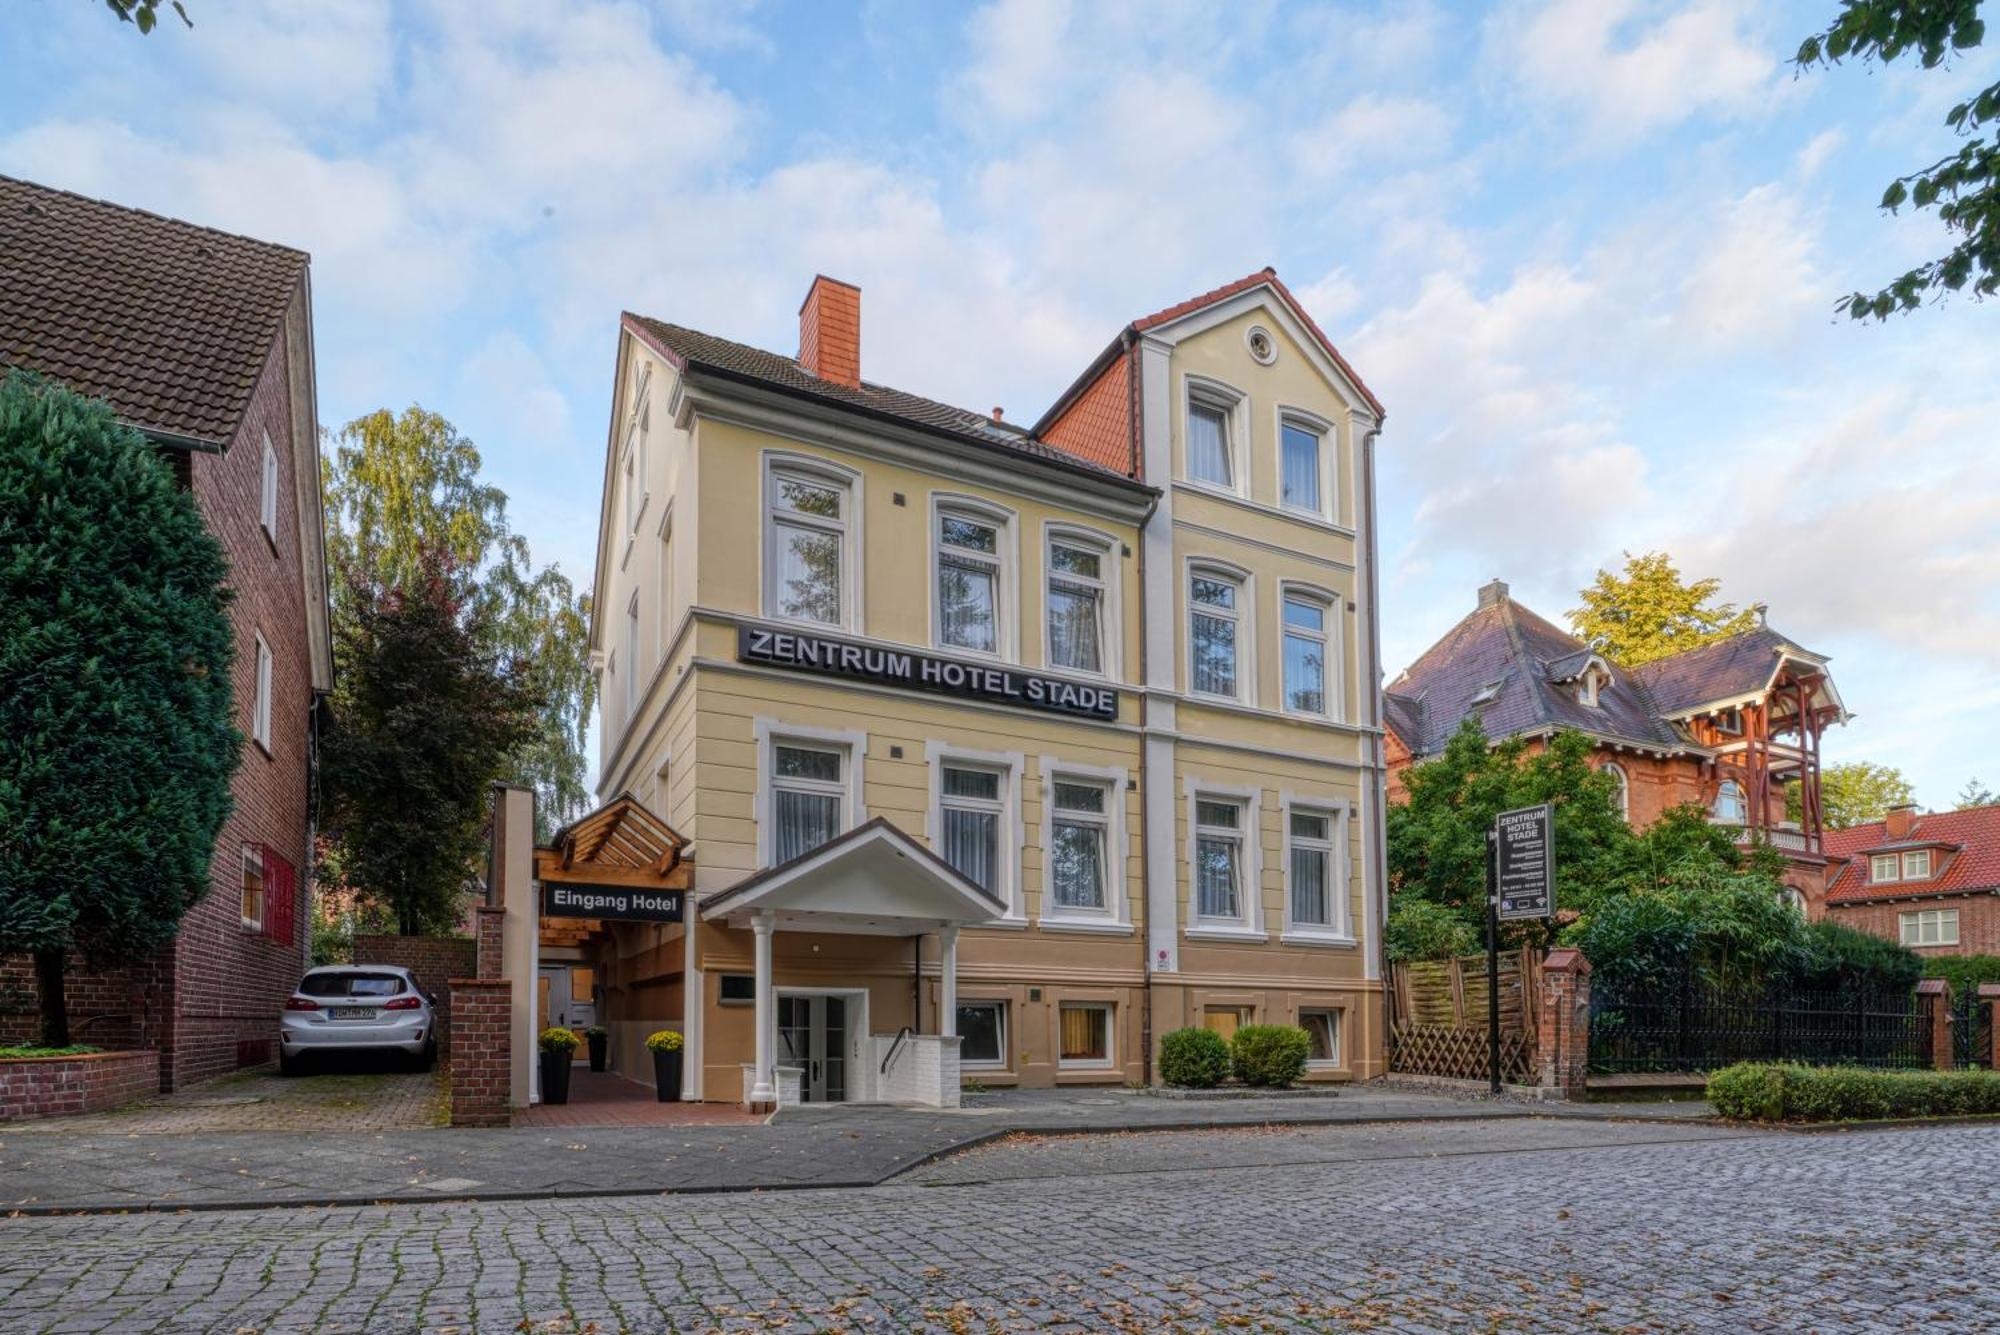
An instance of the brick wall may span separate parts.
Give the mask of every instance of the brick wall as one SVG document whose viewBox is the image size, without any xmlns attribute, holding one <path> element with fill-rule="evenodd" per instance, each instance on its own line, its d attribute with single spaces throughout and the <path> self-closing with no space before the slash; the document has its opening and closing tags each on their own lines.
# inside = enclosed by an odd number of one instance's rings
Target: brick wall
<svg viewBox="0 0 2000 1335">
<path fill-rule="evenodd" d="M 511 1071 L 510 1051 L 511 983 L 505 979 L 479 979 L 462 977 L 449 980 L 455 1029 L 450 1072 L 452 1126 L 505 1127 L 510 1123 Z"/>
<path fill-rule="evenodd" d="M 24 1118 L 83 1114 L 112 1109 L 159 1090 L 158 1052 L 150 1049 L 59 1058 L 0 1059 L 0 1122 Z"/>
<path fill-rule="evenodd" d="M 1585 1089 L 1588 1058 L 1590 964 L 1578 950 L 1561 948 L 1549 952 L 1543 963 L 1543 981 L 1537 1031 L 1539 1084 L 1566 1097 L 1580 1096 Z"/>
<path fill-rule="evenodd" d="M 451 979 L 475 975 L 475 940 L 470 937 L 380 935 L 355 935 L 353 943 L 353 959 L 356 964 L 375 964 L 399 966 L 411 970 L 423 990 L 436 996 L 436 1038 L 440 1057 L 449 1060 L 451 1025 Z"/>
<path fill-rule="evenodd" d="M 1957 909 L 1959 917 L 1959 943 L 1955 946 L 1911 947 L 1920 956 L 2000 954 L 2000 897 L 1988 893 L 1958 896 L 1935 896 L 1914 900 L 1829 905 L 1826 912 L 1832 920 L 1892 941 L 1900 941 L 1900 914 L 1933 909 Z"/>
</svg>

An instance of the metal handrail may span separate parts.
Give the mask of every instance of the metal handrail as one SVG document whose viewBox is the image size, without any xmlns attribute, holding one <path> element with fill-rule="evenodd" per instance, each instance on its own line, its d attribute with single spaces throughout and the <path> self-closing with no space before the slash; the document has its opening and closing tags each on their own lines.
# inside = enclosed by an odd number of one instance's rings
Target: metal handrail
<svg viewBox="0 0 2000 1335">
<path fill-rule="evenodd" d="M 913 1036 L 914 1032 L 911 1026 L 906 1025 L 901 1028 L 896 1035 L 891 1047 L 880 1066 L 878 1074 L 885 1074 L 904 1046 L 905 1040 Z"/>
</svg>

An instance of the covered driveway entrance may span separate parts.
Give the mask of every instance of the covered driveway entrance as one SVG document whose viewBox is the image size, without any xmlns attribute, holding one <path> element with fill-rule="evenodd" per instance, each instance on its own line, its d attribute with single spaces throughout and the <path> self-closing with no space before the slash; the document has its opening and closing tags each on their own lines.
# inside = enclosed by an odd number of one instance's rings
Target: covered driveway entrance
<svg viewBox="0 0 2000 1335">
<path fill-rule="evenodd" d="M 750 932 L 753 937 L 754 1060 L 742 1064 L 743 1103 L 755 1112 L 807 1101 L 869 1100 L 953 1107 L 959 1102 L 958 1040 L 955 1032 L 958 931 L 964 926 L 985 923 L 1002 913 L 1005 905 L 883 818 L 876 818 L 793 860 L 749 877 L 703 903 L 702 920 Z M 911 938 L 934 934 L 939 942 L 940 976 L 937 1033 L 919 1034 L 909 1025 L 887 1035 L 872 1032 L 866 988 L 779 986 L 774 967 L 773 937 L 779 932 Z"/>
</svg>

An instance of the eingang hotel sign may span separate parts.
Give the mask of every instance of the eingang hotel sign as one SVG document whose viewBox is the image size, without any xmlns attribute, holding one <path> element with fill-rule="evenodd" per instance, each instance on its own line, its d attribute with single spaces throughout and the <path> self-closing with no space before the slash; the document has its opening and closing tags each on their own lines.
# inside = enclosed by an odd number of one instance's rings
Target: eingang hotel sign
<svg viewBox="0 0 2000 1335">
<path fill-rule="evenodd" d="M 738 624 L 738 657 L 740 661 L 981 701 L 1107 721 L 1117 718 L 1120 693 L 1113 687 L 1085 684 L 1007 666 L 940 657 L 920 652 L 863 644 L 832 636 L 746 624 Z"/>
</svg>

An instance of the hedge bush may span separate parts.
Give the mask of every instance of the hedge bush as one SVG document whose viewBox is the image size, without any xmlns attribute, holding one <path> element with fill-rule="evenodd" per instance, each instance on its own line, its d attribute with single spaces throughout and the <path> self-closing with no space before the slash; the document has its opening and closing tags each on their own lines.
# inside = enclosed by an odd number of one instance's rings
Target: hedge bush
<svg viewBox="0 0 2000 1335">
<path fill-rule="evenodd" d="M 1706 1096 L 1722 1116 L 1738 1120 L 1806 1122 L 2000 1114 L 2000 1074 L 1984 1070 L 1940 1071 L 1894 1071 L 1847 1067 L 1812 1067 L 1792 1064 L 1744 1062 L 1720 1070 L 1709 1077 Z"/>
<path fill-rule="evenodd" d="M 1988 955 L 1931 957 L 1922 961 L 1922 973 L 1925 978 L 1943 978 L 1949 982 L 1954 1000 L 1975 992 L 1981 983 L 2000 983 L 2000 956 Z"/>
<path fill-rule="evenodd" d="M 1169 1032 L 1162 1040 L 1160 1067 L 1161 1079 L 1170 1086 L 1202 1089 L 1213 1088 L 1229 1075 L 1231 1067 L 1230 1047 L 1219 1034 L 1203 1027 L 1188 1027 Z"/>
<path fill-rule="evenodd" d="M 1247 1086 L 1281 1088 L 1297 1083 L 1304 1075 L 1311 1049 L 1311 1038 L 1302 1027 L 1288 1025 L 1249 1025 L 1238 1028 L 1230 1045 L 1233 1070 L 1238 1080 Z"/>
</svg>

